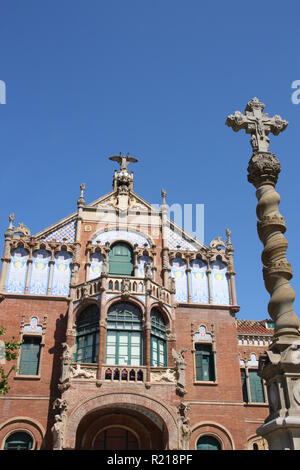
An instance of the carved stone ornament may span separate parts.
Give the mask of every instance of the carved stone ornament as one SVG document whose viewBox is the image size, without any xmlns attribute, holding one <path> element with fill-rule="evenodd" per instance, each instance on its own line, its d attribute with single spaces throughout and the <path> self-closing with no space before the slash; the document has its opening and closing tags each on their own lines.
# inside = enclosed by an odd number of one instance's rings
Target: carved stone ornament
<svg viewBox="0 0 300 470">
<path fill-rule="evenodd" d="M 76 364 L 75 368 L 74 366 L 71 366 L 70 369 L 70 376 L 72 379 L 76 378 L 91 379 L 95 379 L 96 377 L 96 370 L 92 370 L 87 368 L 82 368 L 80 364 Z"/>
<path fill-rule="evenodd" d="M 257 187 L 264 182 L 269 182 L 275 185 L 277 182 L 278 178 L 281 168 L 279 161 L 274 154 L 268 153 L 254 153 L 249 162 L 248 167 L 248 181 Z"/>
<path fill-rule="evenodd" d="M 176 380 L 177 384 L 176 389 L 179 395 L 182 396 L 187 393 L 186 388 L 185 390 L 186 380 L 186 365 L 187 365 L 184 359 L 183 353 L 187 351 L 186 349 L 182 349 L 179 353 L 174 350 L 176 349 L 172 349 L 172 355 L 174 359 L 175 363 L 176 376 Z"/>
<path fill-rule="evenodd" d="M 63 445 L 65 432 L 66 418 L 66 412 L 68 408 L 68 404 L 66 400 L 61 399 L 57 398 L 53 403 L 53 409 L 58 409 L 59 413 L 55 415 L 55 423 L 51 429 L 53 437 L 53 450 L 63 450 Z"/>
<path fill-rule="evenodd" d="M 151 372 L 151 382 L 158 383 L 176 383 L 176 379 L 175 374 L 176 376 L 175 370 L 169 369 L 168 369 L 164 371 L 155 371 Z"/>
</svg>

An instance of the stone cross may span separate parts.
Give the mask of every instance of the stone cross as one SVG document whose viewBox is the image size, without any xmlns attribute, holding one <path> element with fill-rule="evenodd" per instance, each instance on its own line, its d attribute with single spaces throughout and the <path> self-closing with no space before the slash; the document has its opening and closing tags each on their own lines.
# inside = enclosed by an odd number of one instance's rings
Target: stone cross
<svg viewBox="0 0 300 470">
<path fill-rule="evenodd" d="M 245 129 L 246 133 L 252 135 L 251 140 L 251 144 L 254 152 L 269 152 L 269 140 L 268 135 L 270 132 L 276 135 L 285 130 L 288 124 L 288 121 L 282 119 L 279 115 L 275 115 L 274 117 L 270 118 L 267 113 L 263 113 L 265 104 L 259 101 L 256 97 L 249 101 L 245 109 L 245 114 L 243 115 L 240 111 L 236 111 L 234 114 L 227 117 L 226 124 L 236 132 L 242 129 Z"/>
</svg>

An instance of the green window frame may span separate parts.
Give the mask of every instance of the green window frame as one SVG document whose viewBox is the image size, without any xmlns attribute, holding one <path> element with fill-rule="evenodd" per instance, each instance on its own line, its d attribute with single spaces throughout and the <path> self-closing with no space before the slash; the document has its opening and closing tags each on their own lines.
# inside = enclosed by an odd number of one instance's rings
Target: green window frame
<svg viewBox="0 0 300 470">
<path fill-rule="evenodd" d="M 133 258 L 133 252 L 130 246 L 126 243 L 122 242 L 117 243 L 112 245 L 109 255 L 109 274 L 113 275 L 128 276 L 133 276 L 134 267 Z"/>
<path fill-rule="evenodd" d="M 195 343 L 195 361 L 196 381 L 215 381 L 215 367 L 214 354 L 212 350 L 212 344 Z"/>
<path fill-rule="evenodd" d="M 205 436 L 201 436 L 197 441 L 197 446 L 196 444 L 197 450 L 221 450 L 221 446 L 219 441 L 215 438 L 213 436 L 207 435 L 203 435 Z"/>
<path fill-rule="evenodd" d="M 33 445 L 33 438 L 28 433 L 24 432 L 15 432 L 8 436 L 5 442 L 4 449 L 5 450 L 31 450 Z"/>
<path fill-rule="evenodd" d="M 40 360 L 41 342 L 41 336 L 24 336 L 23 341 L 21 347 L 20 359 L 19 363 L 18 372 L 19 375 L 38 375 L 39 371 Z"/>
<path fill-rule="evenodd" d="M 166 324 L 163 316 L 158 309 L 153 309 L 151 312 L 151 346 L 150 350 L 151 354 L 151 360 L 150 362 L 152 367 L 167 367 L 167 339 Z"/>
<path fill-rule="evenodd" d="M 249 403 L 265 403 L 265 395 L 263 383 L 262 379 L 257 375 L 257 369 L 248 369 L 248 378 L 245 369 L 241 369 L 241 374 L 242 388 L 243 398 L 244 402 Z"/>
<path fill-rule="evenodd" d="M 77 320 L 76 325 L 76 345 L 75 362 L 84 363 L 98 363 L 99 339 L 99 323 L 100 317 L 99 310 L 97 306 L 93 304 L 89 306 L 80 313 Z"/>
<path fill-rule="evenodd" d="M 263 384 L 261 377 L 258 376 L 257 371 L 256 369 L 249 369 L 249 380 L 250 390 L 251 402 L 254 403 L 263 403 L 265 402 L 265 398 Z"/>
<path fill-rule="evenodd" d="M 107 365 L 126 365 L 139 366 L 143 364 L 143 349 L 142 326 L 142 318 L 140 310 L 135 305 L 125 302 L 121 302 L 111 306 L 107 314 L 106 356 L 105 361 Z"/>
</svg>

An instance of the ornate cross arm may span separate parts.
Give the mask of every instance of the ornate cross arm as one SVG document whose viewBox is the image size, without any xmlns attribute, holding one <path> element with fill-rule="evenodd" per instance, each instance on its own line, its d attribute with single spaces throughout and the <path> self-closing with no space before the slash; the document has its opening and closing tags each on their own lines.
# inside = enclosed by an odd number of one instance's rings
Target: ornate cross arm
<svg viewBox="0 0 300 470">
<path fill-rule="evenodd" d="M 262 113 L 266 105 L 258 100 L 256 97 L 249 101 L 245 109 L 245 114 L 243 115 L 240 111 L 236 111 L 233 115 L 229 115 L 225 123 L 236 132 L 242 129 L 245 129 L 246 133 L 251 135 L 251 144 L 254 152 L 269 152 L 269 138 L 268 136 L 270 132 L 276 135 L 285 130 L 288 124 L 288 121 L 282 119 L 279 115 L 275 115 L 274 117 L 270 118 L 267 113 Z"/>
</svg>

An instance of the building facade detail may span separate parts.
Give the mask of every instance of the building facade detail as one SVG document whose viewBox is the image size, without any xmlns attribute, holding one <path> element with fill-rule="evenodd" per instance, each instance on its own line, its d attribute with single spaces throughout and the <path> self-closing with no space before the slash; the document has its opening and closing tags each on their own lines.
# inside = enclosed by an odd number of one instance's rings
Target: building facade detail
<svg viewBox="0 0 300 470">
<path fill-rule="evenodd" d="M 169 218 L 166 191 L 162 189 L 162 205 L 155 209 L 133 191 L 134 178 L 127 166 L 138 161 L 132 156 L 119 154 L 110 159 L 120 167 L 113 174 L 112 191 L 88 205 L 85 200 L 85 183 L 81 185 L 76 212 L 34 235 L 23 223 L 14 228 L 14 215 L 10 216 L 6 232 L 0 279 L 1 317 L 9 332 L 22 342 L 19 370 L 11 379 L 11 390 L 0 402 L 7 423 L 16 422 L 0 428 L 0 441 L 3 448 L 11 429 L 22 429 L 22 412 L 25 402 L 30 420 L 41 422 L 44 430 L 41 438 L 35 438 L 33 446 L 44 449 L 107 449 L 113 442 L 113 428 L 116 432 L 120 451 L 131 445 L 136 449 L 191 449 L 213 446 L 224 449 L 246 449 L 254 435 L 257 423 L 265 418 L 267 403 L 244 402 L 241 370 L 257 368 L 250 356 L 266 349 L 271 330 L 266 328 L 258 333 L 243 329 L 244 323 L 238 323 L 234 315 L 240 310 L 237 302 L 231 231 L 226 229 L 226 240 L 216 236 L 207 247 L 175 225 Z M 294 384 L 295 400 L 299 400 L 298 384 Z"/>
</svg>

